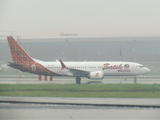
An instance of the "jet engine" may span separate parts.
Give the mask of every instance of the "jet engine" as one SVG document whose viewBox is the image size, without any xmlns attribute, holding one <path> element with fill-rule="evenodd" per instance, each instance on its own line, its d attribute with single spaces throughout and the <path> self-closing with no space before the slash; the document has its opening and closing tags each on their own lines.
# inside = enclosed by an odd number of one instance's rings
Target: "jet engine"
<svg viewBox="0 0 160 120">
<path fill-rule="evenodd" d="M 93 71 L 95 72 L 90 72 L 90 74 L 88 76 L 89 79 L 103 79 L 104 77 L 104 72 L 102 71 Z"/>
</svg>

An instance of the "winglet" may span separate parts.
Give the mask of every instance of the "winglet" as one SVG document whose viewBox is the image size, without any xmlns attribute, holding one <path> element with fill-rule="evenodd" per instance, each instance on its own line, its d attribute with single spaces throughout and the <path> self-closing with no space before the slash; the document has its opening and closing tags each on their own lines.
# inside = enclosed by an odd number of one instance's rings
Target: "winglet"
<svg viewBox="0 0 160 120">
<path fill-rule="evenodd" d="M 62 67 L 61 70 L 62 70 L 66 68 L 65 64 L 63 63 L 61 59 L 59 59 L 60 62 Z"/>
</svg>

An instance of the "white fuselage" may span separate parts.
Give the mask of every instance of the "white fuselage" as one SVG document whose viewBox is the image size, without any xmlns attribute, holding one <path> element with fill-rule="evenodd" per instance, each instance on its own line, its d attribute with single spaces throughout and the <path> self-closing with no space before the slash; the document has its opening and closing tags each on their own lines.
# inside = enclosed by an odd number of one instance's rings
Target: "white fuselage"
<svg viewBox="0 0 160 120">
<path fill-rule="evenodd" d="M 107 62 L 64 62 L 64 63 L 67 67 L 68 68 L 84 71 L 91 72 L 98 71 L 102 71 L 104 72 L 104 76 L 135 76 L 144 74 L 148 72 L 150 72 L 150 70 L 142 65 L 137 63 L 131 62 L 111 62 L 105 61 Z M 61 66 L 60 62 L 38 62 L 42 65 L 49 70 L 60 75 L 73 76 L 75 76 L 67 69 L 65 69 L 61 70 Z"/>
</svg>

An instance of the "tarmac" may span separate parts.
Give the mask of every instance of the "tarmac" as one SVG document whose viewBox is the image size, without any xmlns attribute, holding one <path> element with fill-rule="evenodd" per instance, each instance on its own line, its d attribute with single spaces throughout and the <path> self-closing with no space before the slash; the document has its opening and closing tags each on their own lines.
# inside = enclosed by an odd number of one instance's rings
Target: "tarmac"
<svg viewBox="0 0 160 120">
<path fill-rule="evenodd" d="M 38 79 L 38 76 L 24 76 L 8 75 L 0 75 L 0 84 L 76 84 L 75 78 L 71 77 L 54 77 L 52 81 L 49 80 L 49 76 L 48 79 L 46 82 L 43 78 L 40 82 Z M 86 78 L 82 78 L 81 80 L 81 84 L 135 84 L 133 78 L 134 77 L 126 77 L 128 78 L 120 77 L 106 77 L 102 80 L 91 80 Z M 160 76 L 139 76 L 137 79 L 137 84 L 160 84 Z"/>
<path fill-rule="evenodd" d="M 40 120 L 38 119 L 45 120 L 114 120 L 112 119 L 117 120 L 121 119 L 126 120 L 159 120 L 160 118 L 160 99 L 156 99 L 124 98 L 74 98 L 52 97 L 11 97 L 1 96 L 0 99 L 0 119 L 3 120 Z"/>
<path fill-rule="evenodd" d="M 70 97 L 72 98 L 62 97 L 9 97 L 1 96 L 0 99 L 0 103 L 17 103 L 22 104 L 20 103 L 27 104 L 45 104 L 62 105 L 77 105 L 94 106 L 108 106 L 125 107 L 147 107 L 160 108 L 160 99 L 151 99 L 133 98 L 78 98 Z"/>
</svg>

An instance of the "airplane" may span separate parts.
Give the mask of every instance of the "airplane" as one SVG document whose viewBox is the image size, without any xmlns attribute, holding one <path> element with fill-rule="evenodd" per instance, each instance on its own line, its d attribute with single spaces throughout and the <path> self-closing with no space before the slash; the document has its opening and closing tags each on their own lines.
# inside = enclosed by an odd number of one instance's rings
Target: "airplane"
<svg viewBox="0 0 160 120">
<path fill-rule="evenodd" d="M 19 43 L 17 43 L 15 39 L 11 36 L 7 36 L 8 42 L 10 49 L 10 51 L 12 56 L 13 62 L 8 62 L 8 66 L 20 70 L 24 72 L 34 73 L 35 74 L 47 76 L 65 76 L 76 77 L 76 84 L 81 84 L 81 77 L 86 77 L 89 79 L 97 80 L 101 80 L 105 77 L 103 76 L 132 76 L 134 77 L 134 81 L 136 81 L 138 75 L 142 75 L 151 71 L 149 69 L 141 64 L 133 62 L 124 62 L 120 61 L 114 62 L 115 61 L 88 62 L 63 62 L 60 58 L 58 62 L 48 62 L 35 59 L 31 57 L 27 54 Z"/>
</svg>

